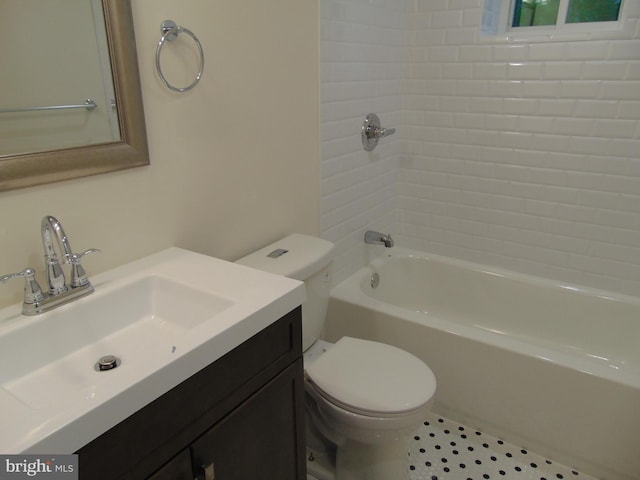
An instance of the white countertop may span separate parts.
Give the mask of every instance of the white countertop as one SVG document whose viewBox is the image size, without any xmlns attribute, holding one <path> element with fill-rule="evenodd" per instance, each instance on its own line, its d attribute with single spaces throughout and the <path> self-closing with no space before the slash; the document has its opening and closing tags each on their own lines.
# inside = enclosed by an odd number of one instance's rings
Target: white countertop
<svg viewBox="0 0 640 480">
<path fill-rule="evenodd" d="M 200 289 L 230 300 L 231 306 L 189 330 L 178 332 L 171 338 L 171 347 L 160 342 L 138 346 L 144 353 L 144 361 L 132 362 L 127 368 L 98 373 L 97 383 L 81 395 L 57 396 L 50 401 L 46 396 L 35 402 L 26 402 L 0 386 L 0 454 L 21 453 L 58 454 L 72 453 L 206 366 L 210 364 L 302 303 L 305 298 L 304 286 L 301 282 L 177 248 L 171 248 L 91 278 L 95 290 L 93 294 L 52 311 L 33 317 L 21 316 L 19 304 L 0 310 L 0 334 L 43 322 L 54 322 L 76 303 L 89 302 L 132 281 L 149 275 L 168 278 L 195 285 Z M 0 351 L 0 369 L 12 369 L 12 360 L 8 353 Z M 22 348 L 30 349 L 28 339 Z"/>
</svg>

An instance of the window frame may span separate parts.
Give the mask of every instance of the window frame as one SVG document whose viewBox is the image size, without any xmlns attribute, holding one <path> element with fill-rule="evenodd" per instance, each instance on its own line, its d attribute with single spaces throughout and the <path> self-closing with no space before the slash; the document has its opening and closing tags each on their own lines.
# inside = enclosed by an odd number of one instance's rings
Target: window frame
<svg viewBox="0 0 640 480">
<path fill-rule="evenodd" d="M 632 38 L 635 25 L 627 20 L 626 11 L 630 0 L 622 0 L 617 21 L 566 23 L 566 17 L 569 4 L 569 0 L 560 0 L 556 25 L 523 26 L 512 27 L 515 10 L 515 0 L 500 0 L 500 12 L 494 11 L 491 24 L 485 23 L 484 16 L 479 35 L 480 40 L 526 41 L 561 41 L 580 40 Z M 488 4 L 495 3 L 488 0 L 484 0 L 483 13 L 486 12 Z"/>
</svg>

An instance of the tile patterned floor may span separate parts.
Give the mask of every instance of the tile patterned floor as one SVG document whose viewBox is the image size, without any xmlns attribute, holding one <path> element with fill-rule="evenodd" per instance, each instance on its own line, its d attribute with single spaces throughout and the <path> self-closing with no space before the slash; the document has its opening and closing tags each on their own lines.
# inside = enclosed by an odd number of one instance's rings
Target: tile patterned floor
<svg viewBox="0 0 640 480">
<path fill-rule="evenodd" d="M 579 472 L 534 453 L 507 443 L 499 439 L 436 415 L 431 414 L 409 442 L 410 480 L 474 480 L 497 479 L 532 480 L 596 480 L 595 478 Z"/>
</svg>

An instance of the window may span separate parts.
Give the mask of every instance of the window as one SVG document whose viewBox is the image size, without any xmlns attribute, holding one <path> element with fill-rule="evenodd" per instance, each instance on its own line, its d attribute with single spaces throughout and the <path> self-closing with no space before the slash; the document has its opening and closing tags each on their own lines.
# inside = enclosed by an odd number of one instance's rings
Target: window
<svg viewBox="0 0 640 480">
<path fill-rule="evenodd" d="M 507 33 L 512 34 L 528 34 L 571 31 L 585 31 L 610 30 L 614 28 L 619 28 L 621 18 L 623 0 L 484 0 L 484 7 L 481 32 L 491 35 Z"/>
<path fill-rule="evenodd" d="M 556 25 L 577 23 L 617 21 L 621 5 L 621 0 L 519 0 L 514 0 L 512 22 L 511 27 L 521 27 L 547 25 Z"/>
<path fill-rule="evenodd" d="M 555 25 L 557 22 L 560 0 L 515 0 L 513 17 L 511 27 L 518 27 L 546 25 Z"/>
</svg>

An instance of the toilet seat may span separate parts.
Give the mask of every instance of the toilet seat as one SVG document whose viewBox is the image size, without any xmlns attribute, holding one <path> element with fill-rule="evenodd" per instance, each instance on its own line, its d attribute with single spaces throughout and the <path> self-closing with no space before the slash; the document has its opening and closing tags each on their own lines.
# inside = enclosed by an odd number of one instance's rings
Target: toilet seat
<svg viewBox="0 0 640 480">
<path fill-rule="evenodd" d="M 372 416 L 394 416 L 406 414 L 420 408 L 430 401 L 436 390 L 436 380 L 434 374 L 426 364 L 412 354 L 391 345 L 349 337 L 343 337 L 329 349 L 309 365 L 305 365 L 305 372 L 308 380 L 319 394 L 340 407 L 357 414 Z"/>
</svg>

